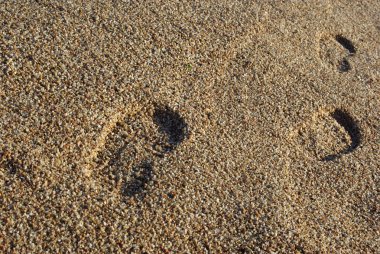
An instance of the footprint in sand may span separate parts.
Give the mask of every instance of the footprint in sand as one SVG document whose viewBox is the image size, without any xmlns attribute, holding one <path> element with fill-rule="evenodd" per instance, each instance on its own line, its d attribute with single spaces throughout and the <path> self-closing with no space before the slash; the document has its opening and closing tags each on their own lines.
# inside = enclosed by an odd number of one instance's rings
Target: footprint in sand
<svg viewBox="0 0 380 254">
<path fill-rule="evenodd" d="M 346 111 L 339 109 L 335 109 L 335 110 L 321 111 L 316 114 L 311 120 L 301 126 L 296 133 L 296 139 L 299 145 L 303 147 L 308 154 L 322 161 L 331 161 L 336 159 L 355 150 L 361 144 L 361 135 L 359 127 L 353 118 Z"/>
<path fill-rule="evenodd" d="M 171 152 L 188 137 L 188 128 L 186 123 L 182 117 L 176 112 L 166 106 L 151 105 L 133 114 L 126 114 L 111 128 L 105 138 L 104 147 L 97 154 L 94 159 L 96 165 L 92 174 L 97 178 L 102 187 L 112 192 L 117 191 L 122 195 L 128 197 L 132 197 L 137 195 L 144 196 L 145 190 L 152 181 L 154 177 L 154 164 Z"/>
<path fill-rule="evenodd" d="M 337 35 L 333 36 L 329 35 L 330 36 L 323 36 L 319 41 L 319 56 L 323 62 L 330 68 L 332 67 L 342 73 L 347 72 L 352 69 L 349 59 L 354 56 L 356 52 L 356 48 L 350 40 L 345 37 L 341 35 Z"/>
<path fill-rule="evenodd" d="M 26 166 L 23 162 L 18 159 L 13 157 L 11 153 L 7 151 L 1 152 L 0 150 L 0 174 L 5 177 L 0 178 L 1 184 L 0 185 L 4 186 L 8 185 L 4 183 L 6 183 L 10 184 L 16 180 L 16 179 L 28 185 L 31 185 L 31 178 L 32 176 L 30 168 Z M 7 181 L 3 179 L 8 179 L 11 181 Z"/>
</svg>

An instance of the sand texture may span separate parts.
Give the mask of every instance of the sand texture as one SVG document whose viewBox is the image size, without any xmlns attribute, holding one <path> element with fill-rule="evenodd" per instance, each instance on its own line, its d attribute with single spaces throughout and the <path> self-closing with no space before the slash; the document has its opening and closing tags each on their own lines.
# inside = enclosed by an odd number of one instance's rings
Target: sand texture
<svg viewBox="0 0 380 254">
<path fill-rule="evenodd" d="M 380 1 L 374 1 L 136 1 L 132 0 L 70 1 L 0 1 L 0 253 L 329 253 L 379 253 L 380 238 Z"/>
</svg>

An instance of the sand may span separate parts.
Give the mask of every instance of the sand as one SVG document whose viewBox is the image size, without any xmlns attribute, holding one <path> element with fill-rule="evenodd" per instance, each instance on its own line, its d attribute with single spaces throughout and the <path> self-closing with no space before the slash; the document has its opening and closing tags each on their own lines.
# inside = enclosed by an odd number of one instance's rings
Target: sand
<svg viewBox="0 0 380 254">
<path fill-rule="evenodd" d="M 380 146 L 380 43 L 380 3 L 376 1 L 256 1 L 63 1 L 2 1 L 0 5 L 1 36 L 0 45 L 0 253 L 361 253 L 376 253 L 380 248 L 379 226 Z"/>
</svg>

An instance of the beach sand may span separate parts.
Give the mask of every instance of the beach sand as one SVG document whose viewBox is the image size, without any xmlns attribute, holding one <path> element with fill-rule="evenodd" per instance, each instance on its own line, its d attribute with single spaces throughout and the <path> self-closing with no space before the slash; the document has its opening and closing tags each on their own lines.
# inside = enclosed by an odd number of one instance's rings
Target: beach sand
<svg viewBox="0 0 380 254">
<path fill-rule="evenodd" d="M 1 1 L 0 6 L 0 187 L 0 253 L 361 253 L 377 253 L 380 248 L 380 173 L 380 42 L 380 3 L 376 1 L 203 1 L 35 1 Z"/>
</svg>

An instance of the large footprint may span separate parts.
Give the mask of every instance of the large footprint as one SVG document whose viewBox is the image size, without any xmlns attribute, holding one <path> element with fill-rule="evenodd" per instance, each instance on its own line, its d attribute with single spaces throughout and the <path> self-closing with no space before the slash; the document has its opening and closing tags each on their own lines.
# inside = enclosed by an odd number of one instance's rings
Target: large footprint
<svg viewBox="0 0 380 254">
<path fill-rule="evenodd" d="M 351 117 L 349 113 L 340 109 L 334 109 L 332 110 L 322 110 L 315 114 L 312 118 L 297 129 L 294 136 L 300 146 L 311 156 L 322 161 L 331 161 L 336 159 L 355 150 L 361 144 L 361 134 L 358 126 L 355 120 Z"/>
<path fill-rule="evenodd" d="M 320 37 L 319 44 L 319 56 L 321 59 L 328 67 L 336 69 L 340 72 L 347 72 L 352 69 L 349 59 L 356 54 L 356 48 L 352 42 L 344 36 L 340 35 L 336 35 L 334 36 L 330 35 L 326 36 L 327 35 Z"/>
<path fill-rule="evenodd" d="M 181 143 L 185 140 L 188 135 L 188 128 L 186 123 L 182 117 L 178 113 L 166 106 L 155 105 L 151 105 L 140 110 L 136 113 L 127 113 L 109 129 L 109 133 L 105 138 L 104 146 L 97 154 L 94 158 L 95 168 L 91 174 L 95 176 L 102 188 L 112 192 L 116 192 L 125 197 L 144 196 L 146 188 L 152 180 L 154 175 L 154 164 L 171 152 Z"/>
</svg>

